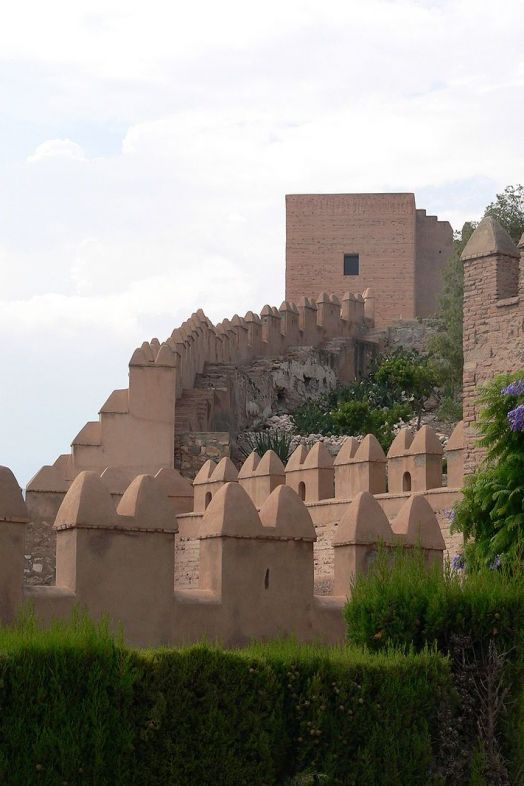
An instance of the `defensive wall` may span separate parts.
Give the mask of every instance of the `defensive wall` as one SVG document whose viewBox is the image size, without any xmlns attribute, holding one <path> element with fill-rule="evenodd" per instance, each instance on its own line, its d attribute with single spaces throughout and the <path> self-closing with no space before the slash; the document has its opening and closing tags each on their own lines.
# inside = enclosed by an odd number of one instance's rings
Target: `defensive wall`
<svg viewBox="0 0 524 786">
<path fill-rule="evenodd" d="M 465 431 L 465 467 L 468 474 L 478 465 L 483 454 L 477 443 L 474 425 L 478 416 L 478 406 L 477 399 L 480 387 L 498 373 L 516 371 L 524 366 L 524 234 L 517 247 L 504 229 L 491 217 L 485 217 L 471 236 L 462 254 L 464 269 L 464 359 L 463 400 Z"/>
<path fill-rule="evenodd" d="M 271 450 L 261 458 L 252 453 L 238 472 L 229 458 L 206 463 L 192 485 L 171 467 L 128 480 L 121 468 L 80 472 L 63 495 L 54 524 L 56 535 L 56 583 L 52 586 L 24 586 L 25 529 L 31 519 L 16 480 L 8 468 L 0 468 L 0 621 L 12 621 L 24 600 L 32 603 L 38 620 L 66 617 L 77 604 L 96 618 L 104 614 L 123 628 L 127 641 L 137 645 L 182 644 L 207 638 L 235 646 L 249 640 L 294 635 L 301 641 L 343 642 L 344 634 L 342 611 L 354 575 L 366 570 L 376 555 L 379 542 L 385 546 L 422 547 L 428 561 L 441 562 L 446 545 L 436 512 L 449 509 L 460 493 L 462 453 L 460 425 L 455 431 L 446 450 L 449 486 L 442 487 L 442 447 L 433 431 L 425 425 L 416 435 L 401 430 L 386 458 L 374 436 L 368 435 L 360 444 L 348 437 L 335 461 L 320 442 L 307 451 L 299 446 L 285 467 Z M 321 530 L 325 548 L 329 544 L 331 575 L 326 583 L 314 547 Z M 190 579 L 184 587 L 183 573 L 190 565 L 184 554 L 191 542 L 195 548 Z"/>
<path fill-rule="evenodd" d="M 314 367 L 321 377 L 349 381 L 365 370 L 366 362 L 376 352 L 377 340 L 367 336 L 374 323 L 374 297 L 369 289 L 363 295 L 347 293 L 341 299 L 323 292 L 314 300 L 304 297 L 297 303 L 283 302 L 279 309 L 266 305 L 259 315 L 249 311 L 243 318 L 237 315 L 214 326 L 200 309 L 161 344 L 156 337 L 135 350 L 129 362 L 129 387 L 112 392 L 100 409 L 98 421 L 87 422 L 73 440 L 70 453 L 59 456 L 52 465 L 44 466 L 27 485 L 26 496 L 31 521 L 26 554 L 26 575 L 29 581 L 39 583 L 53 574 L 54 537 L 52 526 L 61 498 L 80 471 L 89 470 L 101 473 L 108 467 L 118 468 L 128 480 L 140 473 L 155 474 L 159 469 L 175 467 L 175 449 L 179 466 L 192 469 L 191 454 L 197 452 L 196 463 L 206 458 L 197 448 L 194 435 L 199 433 L 211 455 L 229 455 L 229 441 L 215 432 L 231 431 L 271 394 L 272 374 L 282 386 L 296 368 L 313 383 Z M 278 369 L 268 369 L 278 358 Z"/>
<path fill-rule="evenodd" d="M 442 288 L 442 271 L 452 251 L 452 230 L 449 223 L 427 215 L 425 210 L 416 208 L 414 193 L 377 194 L 286 195 L 286 299 L 295 300 L 300 296 L 312 296 L 322 288 L 340 295 L 348 289 L 357 290 L 372 289 L 376 299 L 376 326 L 382 328 L 398 320 L 406 320 L 433 315 L 437 309 L 439 295 Z"/>
<path fill-rule="evenodd" d="M 369 289 L 364 295 L 345 294 L 342 299 L 322 292 L 315 301 L 304 296 L 298 303 L 283 302 L 279 309 L 266 305 L 258 315 L 250 311 L 243 318 L 237 315 L 214 326 L 200 309 L 170 335 L 162 344 L 155 338 L 135 350 L 129 362 L 129 388 L 113 391 L 99 411 L 99 420 L 87 422 L 73 440 L 71 454 L 63 454 L 53 463 L 54 471 L 46 467 L 34 477 L 28 486 L 28 491 L 38 491 L 43 479 L 65 490 L 75 476 L 82 470 L 102 471 L 106 466 L 115 466 L 137 474 L 173 466 L 175 425 L 178 405 L 192 391 L 195 395 L 195 408 L 185 414 L 187 431 L 207 431 L 215 401 L 213 391 L 194 390 L 195 379 L 207 364 L 239 364 L 258 357 L 281 357 L 292 347 L 316 347 L 332 339 L 348 340 L 349 344 L 365 338 L 366 331 L 374 324 L 374 297 Z"/>
</svg>

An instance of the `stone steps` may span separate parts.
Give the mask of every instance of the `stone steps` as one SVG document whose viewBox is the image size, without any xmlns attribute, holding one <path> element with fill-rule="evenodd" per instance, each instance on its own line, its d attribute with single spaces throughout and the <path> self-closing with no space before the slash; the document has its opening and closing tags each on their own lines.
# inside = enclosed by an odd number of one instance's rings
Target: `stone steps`
<svg viewBox="0 0 524 786">
<path fill-rule="evenodd" d="M 212 418 L 214 402 L 214 394 L 213 390 L 207 389 L 194 389 L 184 390 L 181 397 L 176 401 L 175 434 L 190 431 L 207 431 Z"/>
</svg>

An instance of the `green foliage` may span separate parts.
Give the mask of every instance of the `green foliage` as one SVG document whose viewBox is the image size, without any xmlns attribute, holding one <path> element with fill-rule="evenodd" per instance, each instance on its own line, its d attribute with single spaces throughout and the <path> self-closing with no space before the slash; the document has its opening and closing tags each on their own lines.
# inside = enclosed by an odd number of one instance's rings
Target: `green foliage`
<svg viewBox="0 0 524 786">
<path fill-rule="evenodd" d="M 413 647 L 418 652 L 428 645 L 436 645 L 443 654 L 449 652 L 452 637 L 466 634 L 471 637 L 472 646 L 480 651 L 493 634 L 503 649 L 513 649 L 518 646 L 524 655 L 524 587 L 521 576 L 513 576 L 504 571 L 486 569 L 465 575 L 449 570 L 442 571 L 437 564 L 428 567 L 421 552 L 400 549 L 392 555 L 384 548 L 379 553 L 368 574 L 360 575 L 352 588 L 351 601 L 346 605 L 345 612 L 349 642 L 355 645 L 368 647 L 371 651 L 380 651 L 392 645 L 406 649 Z"/>
<path fill-rule="evenodd" d="M 517 245 L 524 231 L 524 186 L 518 184 L 514 186 L 508 185 L 502 193 L 496 195 L 496 200 L 488 205 L 483 216 L 492 215 L 506 230 Z"/>
<path fill-rule="evenodd" d="M 137 713 L 135 720 L 141 732 L 136 751 L 139 764 L 135 782 L 141 786 L 185 786 L 189 784 L 216 786 L 275 783 L 280 770 L 284 765 L 286 732 L 283 722 L 284 695 L 282 687 L 269 665 L 249 658 L 240 653 L 224 652 L 217 648 L 201 645 L 184 649 L 155 651 L 141 661 L 141 678 L 136 691 Z"/>
<path fill-rule="evenodd" d="M 291 453 L 291 447 L 292 435 L 286 432 L 272 429 L 268 429 L 249 433 L 243 434 L 243 442 L 239 446 L 240 451 L 244 457 L 247 457 L 250 453 L 254 451 L 261 457 L 269 450 L 273 450 L 284 464 L 286 464 Z"/>
<path fill-rule="evenodd" d="M 439 703 L 436 692 L 449 699 L 449 676 L 446 664 L 433 653 L 409 654 L 405 655 L 392 651 L 375 655 L 346 647 L 298 646 L 288 641 L 253 646 L 246 651 L 269 664 L 283 686 L 285 699 L 288 777 L 295 773 L 316 773 L 319 783 L 346 785 L 382 784 L 402 786 L 431 783 L 428 773 L 432 762 L 431 742 L 435 737 Z"/>
<path fill-rule="evenodd" d="M 114 642 L 104 623 L 96 626 L 78 614 L 69 625 L 56 623 L 46 632 L 39 630 L 30 616 L 26 616 L 15 629 L 0 628 L 0 783 L 10 786 L 77 784 L 126 786 L 133 782 L 133 748 L 135 733 L 133 718 L 133 702 L 136 674 L 133 655 Z"/>
<path fill-rule="evenodd" d="M 462 416 L 460 397 L 462 389 L 463 355 L 463 267 L 461 255 L 468 240 L 476 227 L 476 223 L 468 222 L 464 224 L 460 237 L 454 238 L 453 251 L 443 272 L 443 287 L 439 303 L 438 317 L 440 321 L 440 330 L 428 341 L 428 349 L 433 358 L 438 377 L 438 382 L 443 391 L 443 398 L 439 412 L 440 416 L 447 417 L 451 420 L 459 420 Z"/>
<path fill-rule="evenodd" d="M 398 423 L 408 421 L 412 414 L 412 410 L 408 404 L 395 403 L 388 407 L 376 408 L 371 405 L 369 401 L 351 401 L 342 403 L 330 414 L 337 434 L 374 434 L 384 450 L 388 450 L 394 437 L 394 428 Z"/>
<path fill-rule="evenodd" d="M 437 380 L 436 372 L 428 357 L 414 351 L 401 349 L 378 357 L 373 364 L 368 375 L 363 379 L 324 395 L 315 401 L 307 402 L 296 410 L 292 415 L 297 431 L 301 434 L 317 433 L 326 435 L 333 434 L 345 435 L 374 434 L 386 452 L 394 437 L 394 426 L 416 415 L 420 418 L 428 398 L 434 393 Z"/>
<path fill-rule="evenodd" d="M 488 565 L 499 560 L 507 564 L 522 564 L 524 556 L 524 431 L 511 429 L 507 413 L 524 402 L 524 395 L 506 395 L 501 392 L 510 383 L 524 378 L 524 369 L 512 374 L 499 375 L 482 389 L 479 399 L 481 409 L 478 421 L 479 442 L 487 451 L 486 459 L 481 466 L 466 482 L 462 499 L 455 509 L 454 530 L 462 532 L 466 540 L 465 554 L 468 566 L 471 570 L 477 566 Z"/>
<path fill-rule="evenodd" d="M 0 632 L 0 781 L 7 786 L 86 784 L 93 786 L 281 786 L 287 781 L 368 786 L 415 786 L 432 783 L 428 773 L 433 761 L 439 705 L 450 700 L 449 670 L 446 661 L 434 653 L 370 653 L 346 647 L 300 646 L 288 641 L 254 646 L 233 653 L 209 646 L 134 652 L 113 641 L 104 626 L 93 626 L 78 617 L 71 625 L 54 626 L 50 632 L 38 630 L 31 620 Z"/>
<path fill-rule="evenodd" d="M 460 574 L 428 567 L 421 553 L 400 550 L 392 554 L 385 549 L 380 551 L 368 574 L 359 576 L 353 586 L 351 599 L 345 608 L 348 642 L 378 652 L 396 646 L 405 651 L 421 651 L 431 645 L 450 657 L 459 704 L 454 714 L 445 708 L 443 714 L 444 737 L 440 749 L 446 751 L 447 761 L 441 769 L 455 774 L 445 783 L 460 784 L 481 783 L 490 784 L 509 783 L 504 778 L 506 758 L 514 774 L 512 782 L 522 784 L 524 779 L 524 585 L 522 573 L 485 569 L 472 573 Z M 488 775 L 498 771 L 498 778 Z"/>
<path fill-rule="evenodd" d="M 425 402 L 433 393 L 438 381 L 435 370 L 431 364 L 428 357 L 413 351 L 399 350 L 383 357 L 372 373 L 372 380 L 373 384 L 381 394 L 384 405 L 387 401 L 390 405 L 404 401 L 411 401 L 415 414 L 419 415 L 423 412 Z"/>
<path fill-rule="evenodd" d="M 297 432 L 302 435 L 317 434 L 329 435 L 336 433 L 336 428 L 332 416 L 332 411 L 337 405 L 337 397 L 340 391 L 339 390 L 324 394 L 317 398 L 305 402 L 294 410 L 292 414 L 292 419 Z"/>
</svg>

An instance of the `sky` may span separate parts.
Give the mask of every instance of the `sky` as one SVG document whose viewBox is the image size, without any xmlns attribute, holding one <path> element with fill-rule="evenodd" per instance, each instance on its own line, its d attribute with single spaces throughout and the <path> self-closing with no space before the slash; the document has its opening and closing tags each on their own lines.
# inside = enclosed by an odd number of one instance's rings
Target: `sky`
<svg viewBox="0 0 524 786">
<path fill-rule="evenodd" d="M 506 185 L 524 182 L 524 61 L 522 0 L 343 0 L 248 3 L 235 0 L 179 2 L 120 0 L 18 0 L 0 9 L 0 351 L 3 358 L 0 382 L 0 463 L 11 467 L 23 487 L 38 469 L 63 454 L 86 421 L 94 419 L 111 390 L 127 386 L 127 365 L 134 347 L 155 336 L 161 340 L 200 306 L 213 321 L 283 302 L 284 290 L 286 193 L 410 191 L 416 194 L 417 205 L 460 228 L 465 220 L 476 219 Z"/>
</svg>

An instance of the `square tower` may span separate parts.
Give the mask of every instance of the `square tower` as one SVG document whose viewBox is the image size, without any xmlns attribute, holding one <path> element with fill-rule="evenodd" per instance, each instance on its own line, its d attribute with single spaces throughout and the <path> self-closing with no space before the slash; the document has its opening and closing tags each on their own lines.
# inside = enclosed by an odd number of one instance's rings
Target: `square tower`
<svg viewBox="0 0 524 786">
<path fill-rule="evenodd" d="M 442 269 L 452 250 L 452 231 L 448 222 L 441 222 L 416 208 L 414 193 L 384 194 L 286 195 L 286 300 L 296 302 L 301 296 L 316 297 L 320 291 L 335 293 L 340 299 L 345 292 L 357 293 L 371 287 L 375 300 L 375 321 L 377 327 L 384 327 L 397 320 L 428 316 L 436 310 L 441 285 Z"/>
</svg>

